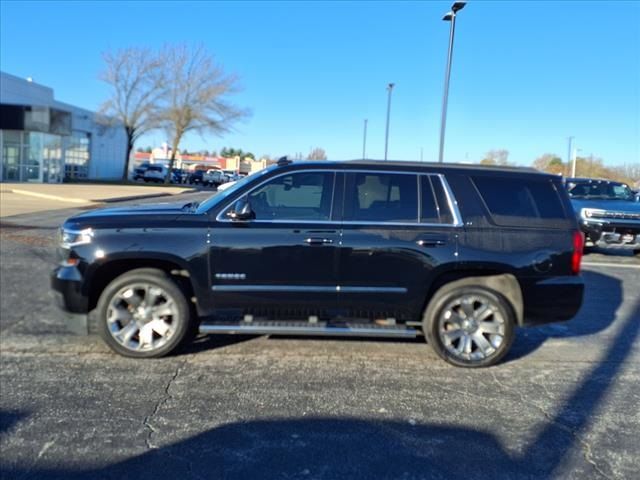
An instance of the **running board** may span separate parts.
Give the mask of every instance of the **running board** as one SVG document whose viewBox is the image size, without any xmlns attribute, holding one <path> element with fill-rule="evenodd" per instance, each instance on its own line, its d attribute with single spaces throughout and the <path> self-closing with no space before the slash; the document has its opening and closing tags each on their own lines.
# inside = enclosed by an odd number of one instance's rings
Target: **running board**
<svg viewBox="0 0 640 480">
<path fill-rule="evenodd" d="M 274 322 L 240 322 L 232 324 L 212 323 L 201 324 L 199 328 L 200 333 L 217 334 L 249 334 L 272 335 L 295 335 L 330 336 L 387 337 L 415 338 L 419 332 L 415 329 L 402 326 L 382 326 L 367 324 L 351 324 L 329 325 L 320 322 L 316 323 L 302 322 Z"/>
</svg>

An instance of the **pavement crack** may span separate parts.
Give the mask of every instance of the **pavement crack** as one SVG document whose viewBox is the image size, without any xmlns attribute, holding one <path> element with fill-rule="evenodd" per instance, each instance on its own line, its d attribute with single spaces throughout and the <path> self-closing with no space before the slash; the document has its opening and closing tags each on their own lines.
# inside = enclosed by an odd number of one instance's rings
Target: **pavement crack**
<svg viewBox="0 0 640 480">
<path fill-rule="evenodd" d="M 520 391 L 516 391 L 505 386 L 497 377 L 494 371 L 490 370 L 494 382 L 504 393 L 515 393 L 520 399 L 520 403 L 531 406 L 537 410 L 553 425 L 569 434 L 580 444 L 584 460 L 591 465 L 595 472 L 602 477 L 606 479 L 611 480 L 610 476 L 606 474 L 593 458 L 591 444 L 582 438 L 579 431 L 565 424 L 560 421 L 543 407 L 539 405 L 527 398 Z M 546 387 L 545 390 L 549 393 Z"/>
<path fill-rule="evenodd" d="M 155 404 L 151 413 L 144 418 L 143 422 L 144 426 L 148 429 L 148 433 L 145 439 L 145 442 L 148 449 L 158 449 L 157 445 L 153 444 L 152 439 L 153 434 L 157 432 L 151 422 L 160 409 L 172 396 L 169 391 L 173 383 L 186 363 L 186 360 L 177 366 L 172 376 L 168 380 L 163 390 L 163 396 Z"/>
</svg>

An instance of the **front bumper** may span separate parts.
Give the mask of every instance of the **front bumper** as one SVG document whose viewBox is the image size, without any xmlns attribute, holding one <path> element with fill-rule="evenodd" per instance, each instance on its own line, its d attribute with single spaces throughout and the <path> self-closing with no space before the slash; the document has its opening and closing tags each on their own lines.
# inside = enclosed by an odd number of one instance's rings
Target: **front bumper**
<svg viewBox="0 0 640 480">
<path fill-rule="evenodd" d="M 640 249 L 640 225 L 636 222 L 621 222 L 580 219 L 579 222 L 581 230 L 585 233 L 586 239 L 592 243 L 595 247 L 604 248 L 634 250 Z"/>
<path fill-rule="evenodd" d="M 79 271 L 74 267 L 59 266 L 51 273 L 51 284 L 58 307 L 63 311 L 67 327 L 71 332 L 84 335 L 91 333 L 88 317 L 88 298 L 82 294 L 82 277 Z"/>
<path fill-rule="evenodd" d="M 531 326 L 560 321 L 565 321 L 574 317 L 579 311 L 582 304 L 584 292 L 584 283 L 581 276 L 562 276 L 540 279 L 533 279 L 521 281 L 524 307 L 524 326 Z"/>
</svg>

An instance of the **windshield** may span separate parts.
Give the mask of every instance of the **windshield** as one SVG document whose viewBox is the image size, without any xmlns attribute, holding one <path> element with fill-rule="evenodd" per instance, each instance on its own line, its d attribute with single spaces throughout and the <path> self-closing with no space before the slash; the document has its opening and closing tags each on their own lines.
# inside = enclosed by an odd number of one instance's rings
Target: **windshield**
<svg viewBox="0 0 640 480">
<path fill-rule="evenodd" d="M 569 194 L 571 198 L 575 198 L 615 200 L 633 200 L 634 198 L 632 191 L 627 185 L 607 182 L 581 182 L 577 183 L 570 183 L 567 185 Z"/>
<path fill-rule="evenodd" d="M 263 175 L 277 167 L 274 165 L 253 174 L 243 177 L 228 188 L 222 191 L 217 192 L 199 205 L 195 213 L 200 214 L 206 212 L 220 203 L 240 189 L 245 185 L 254 179 Z"/>
</svg>

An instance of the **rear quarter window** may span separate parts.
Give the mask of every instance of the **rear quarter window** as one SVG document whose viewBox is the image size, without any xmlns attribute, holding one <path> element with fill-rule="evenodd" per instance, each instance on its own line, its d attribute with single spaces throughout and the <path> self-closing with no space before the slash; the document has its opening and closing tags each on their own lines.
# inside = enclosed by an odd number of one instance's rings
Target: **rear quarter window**
<svg viewBox="0 0 640 480">
<path fill-rule="evenodd" d="M 570 225 L 570 221 L 561 199 L 557 188 L 550 179 L 520 178 L 493 176 L 473 176 L 472 180 L 494 223 L 498 225 L 523 227 L 542 226 L 552 228 L 566 228 Z"/>
</svg>

